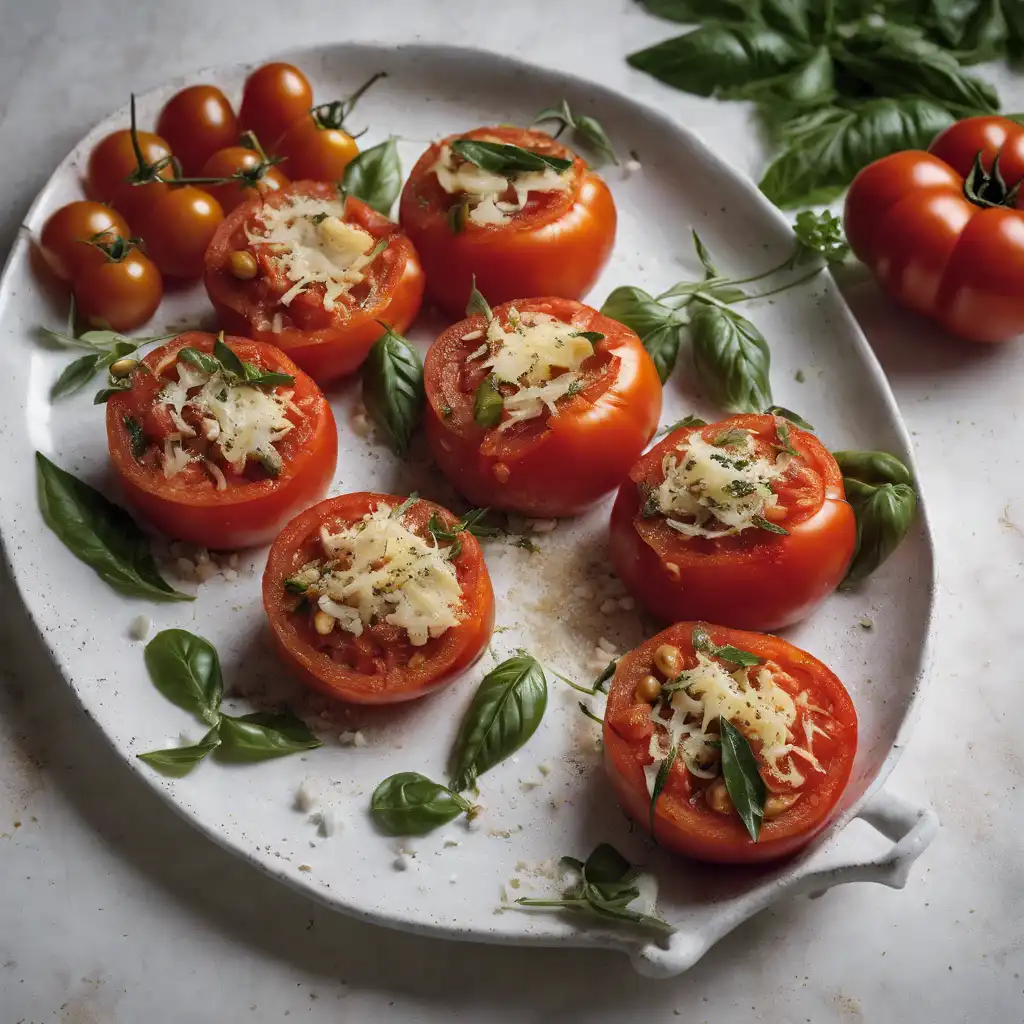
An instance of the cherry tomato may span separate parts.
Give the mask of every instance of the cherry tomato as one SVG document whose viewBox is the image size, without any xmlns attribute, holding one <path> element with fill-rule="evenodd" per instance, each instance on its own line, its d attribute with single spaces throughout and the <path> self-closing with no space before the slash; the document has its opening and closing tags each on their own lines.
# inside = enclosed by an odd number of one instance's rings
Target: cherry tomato
<svg viewBox="0 0 1024 1024">
<path fill-rule="evenodd" d="M 274 150 L 285 159 L 284 166 L 293 180 L 340 181 L 347 166 L 359 152 L 358 146 L 353 138 L 340 128 L 327 126 L 312 113 L 307 113 L 294 122 L 280 139 Z"/>
<path fill-rule="evenodd" d="M 220 89 L 210 85 L 195 85 L 179 91 L 164 106 L 157 123 L 157 134 L 166 139 L 179 163 L 185 176 L 198 176 L 209 157 L 217 150 L 234 145 L 239 135 L 238 122 L 230 103 Z"/>
<path fill-rule="evenodd" d="M 225 214 L 229 213 L 241 204 L 257 196 L 266 196 L 283 188 L 289 180 L 277 166 L 268 164 L 265 156 L 253 149 L 242 146 L 231 146 L 217 151 L 207 160 L 202 169 L 200 177 L 229 178 L 238 175 L 238 180 L 219 185 L 208 185 L 204 188 L 218 201 Z"/>
<path fill-rule="evenodd" d="M 475 417 L 475 395 L 488 374 L 478 355 L 488 322 L 478 314 L 448 328 L 428 350 L 424 368 L 427 401 L 426 428 L 432 454 L 449 481 L 473 504 L 517 511 L 540 517 L 574 515 L 618 485 L 655 433 L 661 408 L 661 388 L 656 369 L 637 336 L 630 329 L 571 299 L 545 298 L 521 300 L 494 308 L 493 314 L 505 328 L 513 309 L 526 319 L 535 313 L 551 317 L 574 328 L 604 335 L 593 343 L 594 353 L 580 365 L 581 388 L 557 401 L 557 415 L 547 413 L 510 425 L 480 426 Z M 515 343 L 518 336 L 510 331 L 503 345 Z M 501 388 L 514 394 L 515 385 Z"/>
<path fill-rule="evenodd" d="M 616 232 L 616 210 L 608 186 L 579 158 L 544 132 L 509 127 L 481 128 L 445 139 L 431 146 L 414 167 L 401 195 L 400 220 L 420 255 L 427 275 L 427 296 L 451 316 L 461 316 L 469 298 L 474 274 L 478 288 L 494 304 L 525 296 L 556 296 L 578 300 L 591 288 L 610 255 Z M 444 146 L 459 138 L 509 144 L 554 157 L 574 160 L 569 170 L 570 188 L 560 191 L 530 192 L 522 210 L 510 214 L 507 222 L 478 224 L 470 217 L 460 217 L 455 231 L 453 210 L 464 197 L 444 192 L 434 170 Z"/>
<path fill-rule="evenodd" d="M 58 277 L 66 281 L 73 281 L 83 267 L 106 261 L 106 256 L 96 246 L 87 244 L 91 238 L 111 240 L 115 237 L 127 238 L 129 234 L 128 224 L 121 215 L 105 204 L 87 200 L 78 200 L 61 207 L 49 217 L 40 234 L 40 250 L 47 263 Z"/>
<path fill-rule="evenodd" d="M 162 277 L 155 264 L 144 254 L 132 247 L 122 258 L 92 262 L 80 270 L 75 279 L 73 288 L 79 317 L 91 326 L 112 329 L 120 332 L 132 330 L 150 319 L 158 307 L 163 295 Z"/>
<path fill-rule="evenodd" d="M 1024 171 L 1024 128 L 1004 117 L 974 117 L 954 124 L 935 139 L 927 152 L 909 151 L 892 154 L 864 168 L 852 182 L 845 204 L 844 225 L 852 249 L 868 266 L 883 289 L 903 305 L 930 318 L 961 338 L 983 342 L 1000 342 L 1024 333 L 1024 292 L 1019 285 L 1024 276 L 1024 198 L 1020 192 Z M 979 155 L 981 171 L 972 175 L 972 166 Z"/>
<path fill-rule="evenodd" d="M 271 548 L 263 578 L 263 604 L 282 660 L 309 686 L 337 699 L 365 705 L 401 702 L 418 698 L 449 682 L 478 659 L 489 641 L 494 621 L 494 594 L 477 539 L 467 532 L 457 534 L 462 544 L 451 558 L 461 591 L 461 605 L 455 613 L 459 622 L 423 645 L 413 646 L 406 629 L 383 622 L 369 624 L 358 637 L 338 626 L 325 636 L 315 629 L 316 600 L 302 602 L 284 583 L 307 564 L 325 558 L 321 541 L 321 527 L 336 533 L 385 505 L 395 510 L 406 498 L 363 492 L 332 497 L 303 512 L 287 525 Z M 420 499 L 403 514 L 405 526 L 427 539 L 427 524 L 433 515 L 450 530 L 458 519 L 442 506 Z"/>
<path fill-rule="evenodd" d="M 423 274 L 414 248 L 395 224 L 358 199 L 349 196 L 343 208 L 334 184 L 302 181 L 262 198 L 256 196 L 227 215 L 207 249 L 204 284 L 224 328 L 278 345 L 321 384 L 356 371 L 381 333 L 380 320 L 402 333 L 419 311 L 423 290 Z M 346 222 L 363 230 L 378 241 L 386 239 L 388 244 L 363 271 L 364 278 L 326 307 L 326 288 L 317 282 L 282 303 L 294 288 L 272 246 L 251 242 L 248 234 L 262 230 L 262 212 L 307 199 L 322 200 L 333 218 L 342 213 Z M 239 278 L 233 270 L 232 260 L 238 252 L 252 255 L 254 276 Z"/>
<path fill-rule="evenodd" d="M 605 711 L 603 733 L 605 769 L 623 808 L 645 831 L 652 832 L 661 846 L 696 859 L 718 863 L 757 863 L 787 857 L 808 844 L 835 816 L 850 776 L 857 745 L 857 717 L 852 701 L 839 679 L 818 659 L 778 637 L 692 622 L 679 622 L 641 644 L 618 660 Z M 730 801 L 717 803 L 708 796 L 712 786 L 721 789 L 721 775 L 706 780 L 692 773 L 681 755 L 672 762 L 668 777 L 651 813 L 651 795 L 643 768 L 654 763 L 650 742 L 655 731 L 666 732 L 652 721 L 652 704 L 637 693 L 638 684 L 650 674 L 663 683 L 669 681 L 658 671 L 656 653 L 663 646 L 677 648 L 682 671 L 696 666 L 698 660 L 693 645 L 694 627 L 702 629 L 716 646 L 730 646 L 762 658 L 765 664 L 746 669 L 712 655 L 728 672 L 745 671 L 748 686 L 758 687 L 758 674 L 767 669 L 776 685 L 787 692 L 793 701 L 793 719 L 789 728 L 793 745 L 812 750 L 820 771 L 803 758 L 789 753 L 784 771 L 796 767 L 804 782 L 780 779 L 765 762 L 758 739 L 747 737 L 768 793 L 764 821 L 755 844 Z M 670 717 L 686 713 L 673 701 Z"/>
<path fill-rule="evenodd" d="M 165 193 L 167 186 L 160 179 L 140 184 L 132 184 L 130 179 L 140 173 L 140 165 L 132 141 L 130 130 L 120 130 L 112 133 L 99 142 L 90 154 L 86 172 L 86 189 L 91 198 L 112 206 L 123 215 L 131 226 L 140 213 Z M 153 133 L 138 131 L 137 138 L 145 168 L 159 164 L 172 154 L 170 148 L 164 139 Z M 173 169 L 168 162 L 157 173 L 159 179 L 173 178 Z"/>
<path fill-rule="evenodd" d="M 786 531 L 783 535 L 753 526 L 719 537 L 687 536 L 671 527 L 665 515 L 648 507 L 646 497 L 665 480 L 664 459 L 686 450 L 689 437 L 698 433 L 709 443 L 734 429 L 750 432 L 758 456 L 774 458 L 781 439 L 774 416 L 745 414 L 700 428 L 683 428 L 670 434 L 637 462 L 621 486 L 612 511 L 610 545 L 611 562 L 632 594 L 658 619 L 669 622 L 700 617 L 742 628 L 776 630 L 805 618 L 840 584 L 852 557 L 856 536 L 854 513 L 845 498 L 841 472 L 832 455 L 814 435 L 787 423 L 790 445 L 796 452 L 783 474 L 769 485 L 778 498 L 771 525 Z"/>
<path fill-rule="evenodd" d="M 337 430 L 330 407 L 316 384 L 276 348 L 243 338 L 227 337 L 224 341 L 240 359 L 263 370 L 291 375 L 295 382 L 271 389 L 276 393 L 293 392 L 286 416 L 294 426 L 272 445 L 280 460 L 280 470 L 272 476 L 259 461 L 249 457 L 240 472 L 228 461 L 216 440 L 209 442 L 201 414 L 186 404 L 180 416 L 195 435 L 182 437 L 181 425 L 172 420 L 168 403 L 160 395 L 167 383 L 179 380 L 177 354 L 187 346 L 211 354 L 216 336 L 200 332 L 188 332 L 150 352 L 131 376 L 131 389 L 112 396 L 107 403 L 107 432 L 111 459 L 129 503 L 150 523 L 170 536 L 214 549 L 235 549 L 268 543 L 297 512 L 323 496 L 333 476 L 337 459 Z M 168 475 L 166 445 L 180 446 L 192 458 L 179 471 Z M 143 435 L 141 452 L 137 441 L 139 429 Z"/>
<path fill-rule="evenodd" d="M 165 276 L 186 279 L 198 278 L 203 271 L 205 253 L 208 245 L 224 217 L 220 204 L 207 192 L 195 186 L 186 185 L 171 187 L 150 207 L 138 217 L 136 229 L 145 242 L 146 252 Z"/>
<path fill-rule="evenodd" d="M 239 117 L 242 129 L 254 132 L 269 152 L 276 152 L 275 144 L 291 124 L 308 113 L 313 103 L 312 87 L 301 71 L 291 64 L 276 62 L 261 66 L 248 77 L 245 83 Z"/>
</svg>

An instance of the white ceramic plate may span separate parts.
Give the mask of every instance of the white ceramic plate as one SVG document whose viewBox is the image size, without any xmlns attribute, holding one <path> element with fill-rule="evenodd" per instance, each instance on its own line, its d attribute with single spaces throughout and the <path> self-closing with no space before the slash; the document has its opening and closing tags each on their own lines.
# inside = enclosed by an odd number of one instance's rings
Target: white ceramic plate
<svg viewBox="0 0 1024 1024">
<path fill-rule="evenodd" d="M 382 924 L 436 935 L 496 942 L 609 946 L 627 949 L 646 974 L 683 971 L 726 931 L 786 892 L 821 890 L 841 881 L 870 878 L 897 886 L 936 828 L 933 814 L 876 793 L 904 745 L 926 668 L 932 598 L 932 556 L 925 515 L 895 557 L 856 595 L 835 595 L 817 615 L 786 636 L 830 664 L 851 691 L 860 717 L 860 745 L 841 820 L 807 856 L 768 872 L 701 868 L 672 859 L 646 842 L 617 809 L 600 768 L 597 729 L 576 711 L 578 694 L 553 680 L 547 716 L 526 749 L 483 777 L 484 827 L 472 833 L 460 822 L 406 846 L 415 855 L 399 858 L 397 842 L 375 833 L 365 810 L 375 785 L 392 772 L 414 769 L 440 779 L 458 721 L 491 657 L 438 696 L 393 710 L 324 709 L 287 680 L 270 651 L 257 587 L 265 552 L 246 553 L 238 580 L 213 579 L 191 605 L 154 605 L 117 596 L 44 527 L 35 500 L 33 450 L 111 492 L 102 411 L 91 404 L 92 390 L 51 405 L 48 388 L 70 355 L 41 345 L 34 327 L 63 324 L 65 299 L 47 294 L 30 267 L 31 239 L 53 209 L 80 196 L 80 176 L 94 142 L 128 120 L 124 108 L 87 134 L 39 194 L 9 260 L 0 289 L 0 471 L 5 482 L 0 517 L 6 551 L 27 606 L 68 682 L 128 765 L 209 836 L 284 881 L 345 912 Z M 621 153 L 638 153 L 640 172 L 607 171 L 621 217 L 616 253 L 591 298 L 597 306 L 617 284 L 639 284 L 655 292 L 700 272 L 689 243 L 695 225 L 721 265 L 744 275 L 772 265 L 788 252 L 792 237 L 783 217 L 689 132 L 650 109 L 594 85 L 497 56 L 452 48 L 330 46 L 288 55 L 309 74 L 319 102 L 343 96 L 379 69 L 389 73 L 362 101 L 354 121 L 371 126 L 365 145 L 396 134 L 406 170 L 434 136 L 493 122 L 529 123 L 534 112 L 561 99 L 601 120 Z M 485 546 L 499 604 L 493 658 L 524 646 L 552 668 L 585 680 L 600 637 L 624 651 L 652 630 L 634 611 L 598 611 L 614 584 L 604 559 L 607 503 L 539 538 L 540 555 L 497 541 Z M 909 441 L 882 372 L 830 278 L 826 274 L 752 310 L 772 348 L 775 400 L 806 415 L 830 447 L 887 449 L 910 461 Z M 152 773 L 134 756 L 200 730 L 150 685 L 128 624 L 140 611 L 152 615 L 154 628 L 181 627 L 206 635 L 220 650 L 228 690 L 260 701 L 282 698 L 322 728 L 326 745 L 308 755 L 237 768 L 206 763 L 184 780 L 168 781 Z M 500 909 L 504 895 L 553 894 L 560 886 L 552 866 L 563 853 L 583 857 L 600 841 L 610 841 L 658 880 L 658 911 L 679 928 L 663 948 L 632 932 L 602 930 L 556 914 Z M 405 464 L 349 428 L 357 391 L 344 386 L 331 394 L 342 436 L 336 492 L 366 489 L 422 494 L 450 504 L 452 496 L 419 447 Z M 325 841 L 292 801 L 305 778 L 317 777 L 343 828 Z M 210 320 L 206 296 L 199 285 L 168 297 L 151 327 Z M 666 387 L 663 423 L 693 411 L 714 418 L 683 366 Z M 191 76 L 189 82 L 214 81 L 236 102 L 248 67 L 229 67 Z M 139 98 L 140 123 L 147 126 L 182 79 Z M 411 336 L 425 347 L 441 325 L 426 316 Z M 339 732 L 361 728 L 369 744 L 359 749 L 338 743 Z M 870 821 L 887 839 L 862 826 L 842 829 L 855 815 Z"/>
</svg>

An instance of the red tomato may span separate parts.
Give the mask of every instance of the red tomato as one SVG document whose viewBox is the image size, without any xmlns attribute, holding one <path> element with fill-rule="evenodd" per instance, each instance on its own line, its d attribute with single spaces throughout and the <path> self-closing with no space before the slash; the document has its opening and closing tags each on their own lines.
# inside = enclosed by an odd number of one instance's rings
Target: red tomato
<svg viewBox="0 0 1024 1024">
<path fill-rule="evenodd" d="M 311 109 L 313 101 L 312 87 L 301 71 L 290 64 L 276 62 L 261 66 L 248 77 L 244 87 L 239 119 L 242 128 L 255 133 L 268 151 L 275 152 L 275 144 L 287 128 Z"/>
<path fill-rule="evenodd" d="M 353 703 L 378 704 L 401 702 L 421 697 L 447 683 L 477 660 L 489 642 L 494 620 L 494 601 L 491 583 L 478 542 L 468 531 L 457 534 L 462 547 L 452 560 L 462 595 L 462 604 L 455 614 L 460 621 L 423 645 L 413 646 L 406 629 L 383 622 L 370 623 L 358 637 L 337 625 L 326 637 L 314 628 L 316 601 L 302 600 L 283 585 L 308 563 L 325 559 L 319 532 L 325 526 L 333 533 L 355 523 L 384 504 L 396 510 L 406 499 L 385 494 L 361 492 L 328 499 L 300 514 L 286 526 L 272 546 L 263 578 L 264 605 L 280 656 L 305 684 L 330 696 Z M 418 500 L 404 513 L 405 525 L 427 540 L 427 523 L 433 514 L 449 529 L 458 521 L 452 513 L 430 501 Z"/>
<path fill-rule="evenodd" d="M 692 622 L 679 622 L 633 649 L 618 662 L 605 710 L 603 734 L 606 770 L 624 810 L 645 830 L 651 832 L 651 800 L 643 766 L 654 763 L 649 744 L 655 729 L 662 731 L 651 719 L 652 706 L 637 695 L 637 686 L 646 675 L 658 675 L 654 653 L 664 645 L 678 649 L 683 671 L 698 664 L 692 641 L 693 628 L 700 625 L 716 645 L 730 645 L 763 658 L 766 663 L 747 670 L 748 684 L 756 688 L 758 673 L 767 668 L 776 684 L 794 699 L 795 716 L 790 729 L 794 745 L 811 748 L 822 771 L 815 770 L 804 758 L 791 755 L 786 760 L 805 778 L 800 786 L 780 780 L 763 759 L 760 742 L 752 735 L 747 737 L 769 794 L 759 838 L 754 843 L 731 803 L 719 804 L 723 810 L 714 810 L 705 795 L 712 785 L 720 789 L 722 783 L 692 775 L 681 755 L 672 763 L 666 784 L 655 805 L 654 832 L 659 844 L 685 856 L 717 863 L 756 863 L 787 857 L 808 844 L 834 817 L 851 773 L 857 742 L 857 718 L 851 699 L 839 679 L 816 658 L 778 637 Z M 715 658 L 731 673 L 737 665 Z M 804 722 L 814 725 L 812 742 Z M 788 809 L 781 808 L 799 794 Z M 669 718 L 682 712 L 673 708 Z M 731 722 L 744 733 L 743 724 Z"/>
<path fill-rule="evenodd" d="M 340 181 L 348 164 L 358 155 L 359 149 L 354 139 L 339 127 L 333 127 L 324 123 L 313 113 L 306 113 L 291 125 L 276 145 L 275 152 L 285 159 L 284 166 L 293 180 Z"/>
<path fill-rule="evenodd" d="M 215 152 L 203 165 L 201 177 L 236 179 L 222 184 L 209 184 L 204 187 L 220 204 L 225 214 L 229 213 L 238 206 L 256 197 L 266 196 L 283 188 L 289 180 L 278 167 L 268 163 L 265 156 L 253 149 L 242 146 L 231 146 Z"/>
<path fill-rule="evenodd" d="M 616 486 L 656 431 L 661 405 L 661 388 L 656 369 L 637 336 L 627 327 L 572 299 L 526 299 L 494 308 L 493 313 L 506 328 L 513 306 L 520 314 L 541 313 L 581 330 L 604 334 L 581 366 L 582 386 L 577 393 L 557 400 L 558 415 L 543 414 L 510 427 L 482 427 L 474 417 L 475 393 L 488 375 L 479 358 L 469 359 L 483 344 L 487 321 L 478 314 L 448 328 L 428 350 L 424 370 L 427 400 L 426 429 L 433 456 L 449 480 L 471 503 L 543 516 L 563 516 L 579 512 Z M 506 395 L 519 390 L 513 385 L 501 386 Z"/>
<path fill-rule="evenodd" d="M 769 485 L 778 497 L 777 507 L 764 509 L 775 525 L 789 531 L 783 536 L 754 526 L 720 538 L 686 536 L 671 527 L 663 514 L 645 511 L 646 495 L 665 480 L 664 459 L 672 453 L 683 451 L 697 427 L 674 431 L 639 460 L 621 486 L 612 511 L 610 542 L 611 562 L 632 594 L 653 614 L 664 622 L 702 618 L 744 628 L 773 631 L 805 618 L 840 584 L 852 557 L 856 535 L 854 513 L 846 501 L 841 472 L 832 455 L 814 435 L 789 424 L 790 444 L 797 451 L 784 474 Z M 727 430 L 738 429 L 751 432 L 757 454 L 774 458 L 779 438 L 774 416 L 744 414 L 701 428 L 699 432 L 710 444 Z"/>
<path fill-rule="evenodd" d="M 932 319 L 951 332 L 969 340 L 998 343 L 1024 333 L 1024 201 L 1018 187 L 1024 177 L 1024 127 L 1000 116 L 973 117 L 950 126 L 933 141 L 929 152 L 907 151 L 890 155 L 868 166 L 855 177 L 846 199 L 844 225 L 852 249 L 870 268 L 883 289 L 903 305 Z M 984 174 L 971 175 L 971 167 L 979 155 Z M 998 155 L 999 180 L 993 170 Z"/>
<path fill-rule="evenodd" d="M 349 196 L 344 211 L 345 221 L 368 232 L 375 240 L 388 239 L 388 244 L 364 270 L 365 277 L 337 299 L 332 310 L 325 308 L 326 287 L 321 283 L 311 284 L 285 304 L 280 301 L 295 289 L 271 245 L 250 242 L 246 232 L 261 228 L 262 210 L 281 207 L 300 199 L 316 199 L 331 203 L 339 200 L 334 184 L 301 181 L 262 199 L 257 197 L 230 213 L 214 236 L 207 253 L 204 283 L 222 324 L 227 329 L 276 344 L 321 384 L 356 371 L 381 333 L 380 320 L 402 333 L 420 310 L 424 277 L 415 251 L 399 227 L 361 201 Z M 232 255 L 240 251 L 253 254 L 260 270 L 254 278 L 240 280 L 232 270 Z"/>
<path fill-rule="evenodd" d="M 107 258 L 100 249 L 87 243 L 93 239 L 111 241 L 116 237 L 126 238 L 130 235 L 127 223 L 121 215 L 104 204 L 86 200 L 79 200 L 61 207 L 49 217 L 41 232 L 39 244 L 44 259 L 58 277 L 66 281 L 73 281 L 83 267 L 104 262 Z"/>
<path fill-rule="evenodd" d="M 78 316 L 92 327 L 108 328 L 121 332 L 137 328 L 150 319 L 158 307 L 163 295 L 163 285 L 159 270 L 147 256 L 135 248 L 131 248 L 118 259 L 104 257 L 101 262 L 91 262 L 77 273 L 73 286 Z"/>
<path fill-rule="evenodd" d="M 198 176 L 210 156 L 218 150 L 233 145 L 239 136 L 238 122 L 230 103 L 222 91 L 211 85 L 195 85 L 179 91 L 167 103 L 161 112 L 156 126 L 158 135 L 166 139 L 186 176 Z"/>
<path fill-rule="evenodd" d="M 451 316 L 461 316 L 470 295 L 474 274 L 479 290 L 494 304 L 518 298 L 549 295 L 578 300 L 591 288 L 611 253 L 616 231 L 616 209 L 607 185 L 579 158 L 543 132 L 510 127 L 494 127 L 453 135 L 433 145 L 417 162 L 402 192 L 399 220 L 420 253 L 427 276 L 427 296 Z M 479 224 L 464 218 L 461 230 L 453 230 L 451 210 L 460 204 L 460 196 L 444 192 L 433 169 L 444 146 L 459 138 L 509 144 L 557 158 L 573 159 L 573 166 L 566 172 L 572 184 L 567 191 L 529 192 L 524 208 L 503 224 Z"/>
<path fill-rule="evenodd" d="M 275 477 L 258 461 L 249 457 L 240 470 L 228 462 L 219 443 L 209 440 L 199 412 L 185 404 L 180 417 L 196 436 L 182 436 L 181 424 L 172 420 L 171 407 L 159 397 L 167 383 L 178 380 L 176 354 L 186 346 L 211 354 L 216 336 L 200 332 L 188 332 L 149 353 L 132 375 L 132 389 L 112 396 L 107 403 L 107 433 L 111 458 L 128 501 L 150 524 L 171 536 L 214 549 L 244 548 L 268 543 L 297 512 L 323 496 L 333 476 L 337 458 L 337 432 L 331 409 L 317 385 L 273 346 L 229 336 L 225 342 L 243 360 L 265 371 L 291 374 L 295 382 L 272 389 L 276 393 L 292 392 L 286 416 L 293 426 L 274 446 L 282 465 Z M 180 445 L 193 459 L 170 477 L 165 474 L 166 450 L 168 445 Z M 142 452 L 134 451 L 131 420 L 141 429 L 144 445 Z"/>
<path fill-rule="evenodd" d="M 198 278 L 202 274 L 206 249 L 224 217 L 220 204 L 208 192 L 191 185 L 169 187 L 163 196 L 137 217 L 135 229 L 144 240 L 146 252 L 164 275 L 184 279 Z"/>
<path fill-rule="evenodd" d="M 91 198 L 111 205 L 123 215 L 131 226 L 141 212 L 163 195 L 168 187 L 159 179 L 139 184 L 132 184 L 133 177 L 145 176 L 148 169 L 155 165 L 163 164 L 157 173 L 158 179 L 173 178 L 173 169 L 170 163 L 163 163 L 172 153 L 166 141 L 156 134 L 142 131 L 137 132 L 137 141 L 145 164 L 141 169 L 132 141 L 130 130 L 120 130 L 112 133 L 99 142 L 90 154 L 86 174 L 86 189 Z"/>
</svg>

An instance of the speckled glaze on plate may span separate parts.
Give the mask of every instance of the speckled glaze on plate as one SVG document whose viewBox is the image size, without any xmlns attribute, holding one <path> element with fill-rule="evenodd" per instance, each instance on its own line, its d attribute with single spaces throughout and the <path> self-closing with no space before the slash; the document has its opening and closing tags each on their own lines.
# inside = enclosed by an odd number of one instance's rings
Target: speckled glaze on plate
<svg viewBox="0 0 1024 1024">
<path fill-rule="evenodd" d="M 91 404 L 92 390 L 52 404 L 48 388 L 71 355 L 40 343 L 35 325 L 61 326 L 67 300 L 49 292 L 31 268 L 31 241 L 53 209 L 81 195 L 80 177 L 94 142 L 128 120 L 124 108 L 89 132 L 53 175 L 31 208 L 0 283 L 0 463 L 5 481 L 0 522 L 6 553 L 28 608 L 70 686 L 128 764 L 211 839 L 326 904 L 369 921 L 437 936 L 493 942 L 611 947 L 626 950 L 644 974 L 665 976 L 685 970 L 727 931 L 780 897 L 863 879 L 899 887 L 938 826 L 932 811 L 907 804 L 879 788 L 905 746 L 927 670 L 934 563 L 925 510 L 900 552 L 860 592 L 833 596 L 813 619 L 784 634 L 828 663 L 849 687 L 860 717 L 860 748 L 840 819 L 809 852 L 781 866 L 758 870 L 723 870 L 676 861 L 634 831 L 615 805 L 600 767 L 598 729 L 577 712 L 578 694 L 552 679 L 547 717 L 528 746 L 482 779 L 483 818 L 474 832 L 459 823 L 405 844 L 376 834 L 365 811 L 378 781 L 398 770 L 417 770 L 440 779 L 460 716 L 485 671 L 520 646 L 556 670 L 587 681 L 599 640 L 623 652 L 656 627 L 623 607 L 603 555 L 609 502 L 538 537 L 539 555 L 497 540 L 484 547 L 497 594 L 499 633 L 477 667 L 439 695 L 398 709 L 331 709 L 297 689 L 274 660 L 258 596 L 265 551 L 242 553 L 238 579 L 213 578 L 190 605 L 154 605 L 121 597 L 106 587 L 45 528 L 35 503 L 34 449 L 116 497 L 107 461 L 103 413 Z M 337 45 L 286 54 L 310 76 L 319 102 L 344 96 L 379 69 L 389 73 L 361 102 L 354 121 L 370 125 L 364 146 L 396 134 L 405 171 L 434 137 L 497 121 L 528 123 L 536 111 L 561 99 L 601 120 L 621 153 L 637 152 L 641 170 L 605 169 L 621 215 L 615 254 L 590 298 L 598 307 L 612 288 L 629 282 L 657 291 L 700 272 L 688 238 L 693 224 L 723 267 L 747 275 L 779 261 L 791 245 L 787 221 L 744 179 L 722 164 L 692 133 L 634 101 L 580 80 L 489 54 L 437 46 L 382 47 Z M 830 448 L 887 448 L 911 462 L 909 440 L 881 370 L 831 279 L 825 275 L 757 306 L 751 314 L 772 345 L 775 400 L 807 417 Z M 321 730 L 325 744 L 308 755 L 242 767 L 205 764 L 184 779 L 170 782 L 152 773 L 135 756 L 201 730 L 152 688 L 128 627 L 139 613 L 150 615 L 155 629 L 178 626 L 204 635 L 220 649 L 231 712 L 284 700 Z M 557 914 L 509 910 L 505 898 L 556 893 L 560 855 L 584 856 L 600 841 L 610 841 L 647 872 L 659 913 L 678 928 L 662 946 L 632 931 L 611 931 Z M 414 489 L 445 504 L 455 500 L 418 443 L 405 463 L 351 428 L 358 390 L 344 385 L 330 392 L 341 433 L 339 468 L 331 493 L 367 489 L 405 493 Z M 138 98 L 140 124 L 150 125 L 166 97 L 186 83 L 214 81 L 236 102 L 248 67 L 232 66 L 193 75 Z M 147 332 L 211 321 L 206 295 L 198 285 L 169 295 Z M 683 365 L 666 387 L 663 423 L 691 412 L 714 418 Z M 339 829 L 325 840 L 294 799 L 306 779 L 315 779 Z M 445 324 L 427 314 L 410 336 L 424 348 Z M 339 742 L 358 730 L 366 746 Z"/>
</svg>

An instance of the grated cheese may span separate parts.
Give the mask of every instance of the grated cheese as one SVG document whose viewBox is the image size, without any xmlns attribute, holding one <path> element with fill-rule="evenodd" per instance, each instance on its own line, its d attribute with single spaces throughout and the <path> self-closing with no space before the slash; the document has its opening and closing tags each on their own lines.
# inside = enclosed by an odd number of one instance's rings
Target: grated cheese
<svg viewBox="0 0 1024 1024">
<path fill-rule="evenodd" d="M 367 625 L 380 621 L 405 629 L 413 646 L 421 646 L 459 623 L 457 612 L 461 602 L 461 590 L 455 569 L 444 550 L 428 542 L 408 528 L 389 506 L 383 504 L 359 522 L 334 534 L 322 527 L 321 542 L 327 559 L 338 560 L 316 583 L 319 609 L 334 618 L 344 631 L 359 637 Z"/>
<path fill-rule="evenodd" d="M 371 261 L 371 253 L 375 246 L 375 239 L 368 231 L 344 221 L 345 206 L 343 200 L 296 197 L 278 207 L 264 205 L 259 214 L 263 229 L 247 228 L 246 232 L 249 243 L 268 246 L 292 286 L 279 300 L 280 305 L 287 306 L 312 284 L 323 284 L 325 288 L 323 307 L 330 312 L 336 308 L 337 300 L 366 278 L 364 271 Z M 276 313 L 270 329 L 279 333 L 282 322 Z"/>
</svg>

